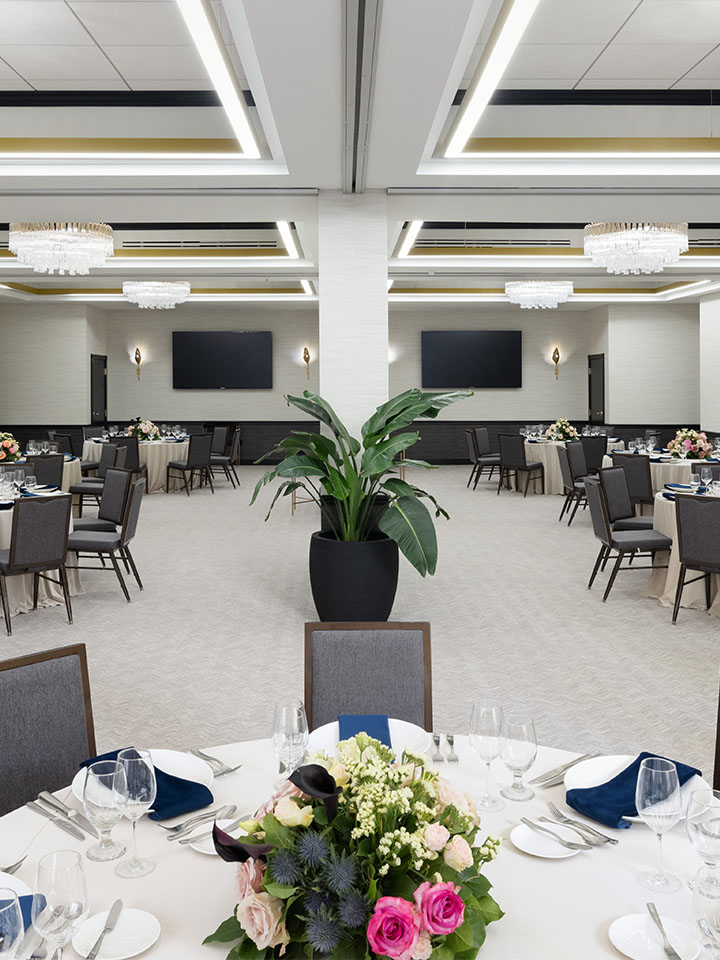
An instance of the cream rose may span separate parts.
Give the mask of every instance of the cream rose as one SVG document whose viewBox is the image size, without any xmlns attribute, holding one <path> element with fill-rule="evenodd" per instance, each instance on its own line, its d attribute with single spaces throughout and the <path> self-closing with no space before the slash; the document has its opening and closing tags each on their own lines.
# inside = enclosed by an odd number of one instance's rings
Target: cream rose
<svg viewBox="0 0 720 960">
<path fill-rule="evenodd" d="M 411 956 L 411 960 L 429 960 L 433 949 L 429 934 L 425 932 L 421 932 L 415 947 L 412 952 Z"/>
<path fill-rule="evenodd" d="M 261 822 L 265 815 L 274 812 L 278 800 L 284 797 L 293 797 L 306 798 L 306 796 L 301 790 L 288 780 L 283 785 L 273 796 L 262 804 L 255 814 L 254 820 Z"/>
<path fill-rule="evenodd" d="M 437 822 L 429 824 L 425 830 L 424 839 L 426 846 L 431 850 L 437 852 L 443 849 L 448 841 L 450 834 L 446 827 Z"/>
<path fill-rule="evenodd" d="M 246 862 L 237 864 L 236 879 L 236 891 L 239 903 L 252 892 L 259 893 L 261 890 L 261 885 L 265 868 L 264 862 L 258 859 L 249 858 Z"/>
<path fill-rule="evenodd" d="M 455 835 L 444 849 L 443 856 L 446 863 L 453 869 L 459 872 L 465 869 L 473 864 L 473 855 L 470 847 L 465 838 L 460 835 Z"/>
<path fill-rule="evenodd" d="M 290 941 L 285 925 L 281 920 L 283 905 L 283 901 L 264 892 L 258 893 L 252 891 L 237 905 L 236 916 L 238 921 L 247 935 L 255 944 L 259 951 L 282 944 L 281 956 L 285 951 L 285 946 Z"/>
<path fill-rule="evenodd" d="M 307 827 L 313 822 L 313 811 L 311 806 L 299 806 L 291 797 L 283 797 L 277 803 L 275 807 L 274 814 L 278 821 L 282 824 L 289 827 L 295 827 L 300 826 Z"/>
</svg>

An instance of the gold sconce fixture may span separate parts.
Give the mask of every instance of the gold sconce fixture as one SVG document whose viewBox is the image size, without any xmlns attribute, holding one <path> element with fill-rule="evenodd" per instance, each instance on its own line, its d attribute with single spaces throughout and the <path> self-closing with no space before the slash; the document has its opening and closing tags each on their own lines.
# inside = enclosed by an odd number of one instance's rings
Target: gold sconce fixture
<svg viewBox="0 0 720 960">
<path fill-rule="evenodd" d="M 310 377 L 310 362 L 311 358 L 309 349 L 306 345 L 303 352 L 303 360 L 306 365 L 306 371 L 308 380 Z"/>
<path fill-rule="evenodd" d="M 558 347 L 556 346 L 553 351 L 551 359 L 555 366 L 555 376 L 557 381 L 559 376 L 559 372 L 560 354 Z"/>
<path fill-rule="evenodd" d="M 141 374 L 141 367 L 142 357 L 141 352 L 139 347 L 136 347 L 134 358 L 137 368 L 136 366 L 138 380 L 140 380 Z"/>
</svg>

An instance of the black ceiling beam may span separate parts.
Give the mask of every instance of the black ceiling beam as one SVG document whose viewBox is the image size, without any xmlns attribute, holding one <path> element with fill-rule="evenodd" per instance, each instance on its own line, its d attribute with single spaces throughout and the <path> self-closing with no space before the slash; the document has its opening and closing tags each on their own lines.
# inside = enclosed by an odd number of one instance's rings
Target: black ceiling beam
<svg viewBox="0 0 720 960">
<path fill-rule="evenodd" d="M 720 104 L 720 90 L 706 89 L 612 89 L 608 90 L 594 89 L 583 90 L 567 89 L 554 90 L 550 89 L 500 89 L 495 91 L 490 100 L 490 106 L 598 105 L 625 106 L 710 106 Z M 466 90 L 461 89 L 456 92 L 452 105 L 457 106 L 462 103 Z"/>
<path fill-rule="evenodd" d="M 0 107 L 130 107 L 134 108 L 151 107 L 218 107 L 222 104 L 215 90 L 193 90 L 101 91 L 59 91 L 0 91 Z M 243 95 L 247 106 L 254 107 L 255 103 L 250 90 L 244 90 Z"/>
<path fill-rule="evenodd" d="M 478 221 L 470 222 L 448 221 L 424 221 L 422 230 L 446 230 L 450 231 L 471 229 L 484 230 L 529 230 L 534 229 L 583 230 L 588 222 L 577 223 L 555 222 L 484 222 Z M 702 222 L 702 223 L 688 223 L 689 230 L 710 229 L 720 229 L 720 223 Z"/>
</svg>

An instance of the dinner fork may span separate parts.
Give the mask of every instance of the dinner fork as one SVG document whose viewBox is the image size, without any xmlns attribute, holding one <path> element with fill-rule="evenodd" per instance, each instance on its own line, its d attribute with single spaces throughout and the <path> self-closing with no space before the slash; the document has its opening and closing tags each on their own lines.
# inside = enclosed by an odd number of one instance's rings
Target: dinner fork
<svg viewBox="0 0 720 960">
<path fill-rule="evenodd" d="M 548 801 L 546 805 L 552 817 L 558 822 L 571 826 L 576 826 L 590 835 L 601 839 L 605 842 L 615 845 L 619 842 L 616 838 L 611 837 L 582 822 L 568 817 L 562 813 L 552 801 Z"/>
<path fill-rule="evenodd" d="M 209 764 L 213 770 L 214 776 L 222 776 L 234 772 L 240 768 L 242 764 L 232 767 L 228 765 L 223 761 L 204 752 L 198 749 L 191 749 L 190 753 Z"/>
<path fill-rule="evenodd" d="M 654 903 L 648 902 L 646 906 L 649 913 L 660 933 L 663 941 L 663 949 L 667 957 L 673 960 L 682 960 L 679 953 L 674 949 L 667 936 L 666 932 Z"/>
<path fill-rule="evenodd" d="M 179 833 L 195 823 L 199 823 L 205 820 L 214 818 L 222 808 L 212 811 L 207 811 L 173 826 L 169 826 L 164 823 L 156 822 L 156 825 L 161 827 L 171 834 Z"/>
<path fill-rule="evenodd" d="M 591 845 L 587 843 L 582 844 L 564 839 L 552 831 L 526 818 L 521 818 L 521 822 L 527 826 L 532 830 L 545 835 L 553 839 L 562 846 L 572 850 L 586 850 L 591 849 Z"/>
<path fill-rule="evenodd" d="M 27 855 L 25 855 L 15 863 L 5 867 L 0 867 L 0 872 L 12 875 L 20 868 L 26 859 Z"/>
<path fill-rule="evenodd" d="M 440 749 L 441 737 L 437 732 L 432 735 L 435 746 L 435 752 L 432 757 L 432 761 L 436 763 L 440 763 L 444 762 L 444 757 Z"/>
<path fill-rule="evenodd" d="M 459 758 L 457 754 L 454 749 L 454 734 L 446 734 L 446 739 L 448 744 L 450 748 L 450 751 L 447 757 L 448 762 L 453 763 L 459 762 Z"/>
</svg>

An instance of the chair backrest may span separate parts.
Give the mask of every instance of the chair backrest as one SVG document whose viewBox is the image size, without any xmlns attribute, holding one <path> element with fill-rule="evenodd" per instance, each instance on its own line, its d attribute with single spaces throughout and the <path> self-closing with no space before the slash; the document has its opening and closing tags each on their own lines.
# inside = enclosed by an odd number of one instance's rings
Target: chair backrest
<svg viewBox="0 0 720 960">
<path fill-rule="evenodd" d="M 114 443 L 108 441 L 101 445 L 100 454 L 98 465 L 97 473 L 99 477 L 104 478 L 108 469 L 112 467 L 116 466 L 116 458 L 118 450 Z"/>
<path fill-rule="evenodd" d="M 123 523 L 127 501 L 133 474 L 130 469 L 109 468 L 106 474 L 97 518 L 109 521 L 118 525 Z"/>
<path fill-rule="evenodd" d="M 130 542 L 134 537 L 136 532 L 141 505 L 146 486 L 145 478 L 141 478 L 132 485 L 127 503 L 121 536 L 121 540 L 124 545 Z"/>
<path fill-rule="evenodd" d="M 118 438 L 112 441 L 118 449 L 125 448 L 125 460 L 122 465 L 116 461 L 115 466 L 120 467 L 136 472 L 140 472 L 139 449 L 139 440 L 137 436 L 130 436 L 126 437 Z"/>
<path fill-rule="evenodd" d="M 720 465 L 709 465 L 711 470 L 713 480 L 720 480 Z"/>
<path fill-rule="evenodd" d="M 478 460 L 478 453 L 474 434 L 472 430 L 468 429 L 465 431 L 467 439 L 470 463 L 477 464 Z"/>
<path fill-rule="evenodd" d="M 578 441 L 572 441 L 565 444 L 571 471 L 574 480 L 584 479 L 588 475 L 588 471 L 584 451 L 583 444 Z"/>
<path fill-rule="evenodd" d="M 9 566 L 11 570 L 24 569 L 35 569 L 39 570 L 56 568 L 65 562 L 72 501 L 72 497 L 65 495 L 47 497 L 36 497 L 22 498 L 16 501 L 13 510 L 12 532 L 9 554 Z"/>
<path fill-rule="evenodd" d="M 27 464 L 31 469 L 25 472 L 35 475 L 38 484 L 45 485 L 53 485 L 60 488 L 62 484 L 62 479 L 64 463 L 64 454 L 52 454 L 50 455 L 32 455 L 26 457 Z"/>
<path fill-rule="evenodd" d="M 475 438 L 478 456 L 482 456 L 490 454 L 492 451 L 490 442 L 488 429 L 485 427 L 474 427 L 473 431 Z"/>
<path fill-rule="evenodd" d="M 427 730 L 432 730 L 432 697 L 430 623 L 305 623 L 305 704 L 310 730 L 335 720 L 342 714 L 381 714 L 411 722 Z"/>
<path fill-rule="evenodd" d="M 74 447 L 72 437 L 70 434 L 55 433 L 55 441 L 58 445 L 58 451 L 61 453 L 71 455 L 75 455 Z"/>
<path fill-rule="evenodd" d="M 115 449 L 114 461 L 111 466 L 124 469 L 128 455 L 128 446 L 123 444 L 112 444 Z"/>
<path fill-rule="evenodd" d="M 557 451 L 560 467 L 563 484 L 566 494 L 574 490 L 574 482 L 567 452 L 565 445 L 561 444 L 557 446 Z"/>
<path fill-rule="evenodd" d="M 24 475 L 33 474 L 33 469 L 31 464 L 27 462 L 20 463 L 16 462 L 0 463 L 0 472 L 15 471 L 22 471 Z"/>
<path fill-rule="evenodd" d="M 602 466 L 602 461 L 607 449 L 607 436 L 583 436 L 580 439 L 585 457 L 587 472 L 592 473 L 597 473 Z"/>
<path fill-rule="evenodd" d="M 227 434 L 227 427 L 223 426 L 219 426 L 213 428 L 211 451 L 213 454 L 222 455 L 225 453 Z"/>
<path fill-rule="evenodd" d="M 720 570 L 720 499 L 691 495 L 678 495 L 675 499 L 676 520 L 680 562 L 697 569 L 706 568 Z"/>
<path fill-rule="evenodd" d="M 518 434 L 499 434 L 498 438 L 499 444 L 501 464 L 502 468 L 508 468 L 512 469 L 521 468 L 526 468 L 527 463 L 525 449 L 525 443 L 522 436 Z"/>
<path fill-rule="evenodd" d="M 653 503 L 653 494 L 649 456 L 613 451 L 612 456 L 613 466 L 620 466 L 625 471 L 630 498 L 633 503 Z"/>
<path fill-rule="evenodd" d="M 0 816 L 36 798 L 41 790 L 55 791 L 67 785 L 76 773 L 81 762 L 95 755 L 96 750 L 85 644 L 79 644 L 0 661 L 0 703 L 2 707 L 2 774 L 0 778 Z"/>
<path fill-rule="evenodd" d="M 590 511 L 595 536 L 606 545 L 610 545 L 611 537 L 612 536 L 603 491 L 599 481 L 594 478 L 586 478 L 584 482 L 588 504 Z"/>
<path fill-rule="evenodd" d="M 607 508 L 609 522 L 612 524 L 619 520 L 626 519 L 634 516 L 635 514 L 629 491 L 625 472 L 620 466 L 601 469 L 598 473 Z"/>
<path fill-rule="evenodd" d="M 83 427 L 83 440 L 101 438 L 105 429 L 101 426 L 89 426 L 87 427 Z"/>
<path fill-rule="evenodd" d="M 196 468 L 209 466 L 211 455 L 212 435 L 209 433 L 201 433 L 190 435 L 187 463 L 188 468 Z"/>
<path fill-rule="evenodd" d="M 230 455 L 231 462 L 234 463 L 238 460 L 239 448 L 241 441 L 241 430 L 238 426 L 234 431 L 231 444 Z"/>
</svg>

